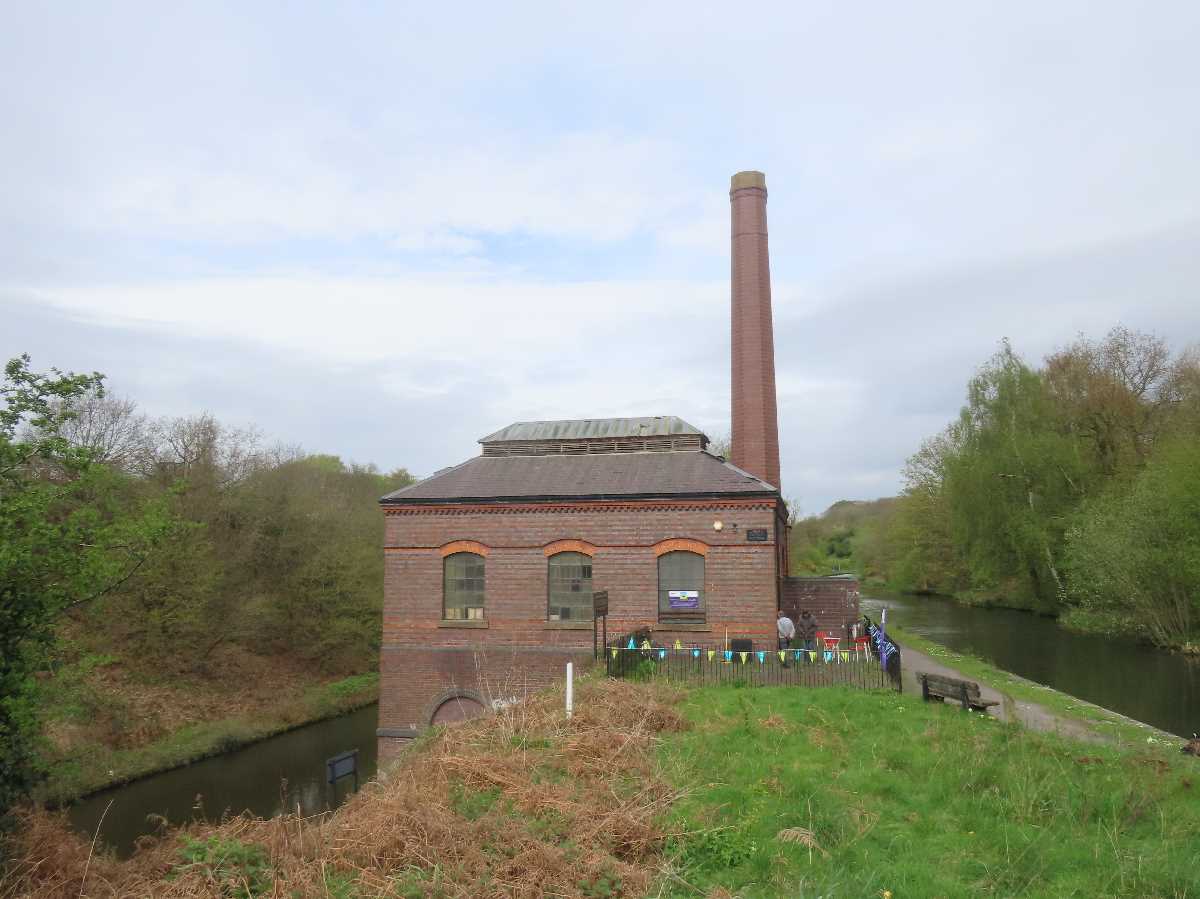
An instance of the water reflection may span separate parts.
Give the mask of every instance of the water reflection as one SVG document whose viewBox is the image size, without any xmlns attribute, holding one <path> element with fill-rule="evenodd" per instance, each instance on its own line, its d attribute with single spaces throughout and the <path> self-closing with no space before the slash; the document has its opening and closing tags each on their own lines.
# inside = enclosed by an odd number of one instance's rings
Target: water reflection
<svg viewBox="0 0 1200 899">
<path fill-rule="evenodd" d="M 175 825 L 203 816 L 209 820 L 246 811 L 261 816 L 273 816 L 285 811 L 311 814 L 338 805 L 353 788 L 353 778 L 343 779 L 335 790 L 325 784 L 325 760 L 346 750 L 359 748 L 360 783 L 374 776 L 376 769 L 376 745 L 377 707 L 373 705 L 353 713 L 296 730 L 231 753 L 95 794 L 72 807 L 69 812 L 73 826 L 91 836 L 110 802 L 101 830 L 100 840 L 127 855 L 137 837 L 155 831 L 158 816 Z"/>
<path fill-rule="evenodd" d="M 1179 735 L 1189 736 L 1200 727 L 1200 660 L 1146 646 L 1130 640 L 1079 634 L 1061 628 L 1053 619 L 1015 610 L 968 607 L 942 597 L 917 597 L 888 594 L 875 590 L 861 602 L 865 613 L 875 618 L 886 604 L 890 622 L 950 648 L 984 658 L 1003 669 Z"/>
</svg>

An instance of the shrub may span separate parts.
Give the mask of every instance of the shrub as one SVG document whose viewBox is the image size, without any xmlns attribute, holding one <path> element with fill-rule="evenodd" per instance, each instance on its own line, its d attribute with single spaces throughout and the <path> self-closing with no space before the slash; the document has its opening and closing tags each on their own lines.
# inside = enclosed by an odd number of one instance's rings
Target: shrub
<svg viewBox="0 0 1200 899">
<path fill-rule="evenodd" d="M 249 899 L 270 892 L 273 886 L 274 877 L 265 849 L 259 845 L 247 844 L 235 839 L 211 836 L 205 839 L 184 838 L 184 843 L 180 850 L 181 864 L 175 866 L 172 873 L 176 876 L 186 872 L 200 873 L 220 891 L 218 895 L 243 899 Z"/>
</svg>

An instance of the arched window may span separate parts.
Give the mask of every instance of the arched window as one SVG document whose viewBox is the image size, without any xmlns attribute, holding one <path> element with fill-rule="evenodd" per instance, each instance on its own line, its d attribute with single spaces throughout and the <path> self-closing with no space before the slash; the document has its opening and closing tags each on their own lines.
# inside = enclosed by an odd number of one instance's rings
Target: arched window
<svg viewBox="0 0 1200 899">
<path fill-rule="evenodd" d="M 705 559 L 701 554 L 686 551 L 671 551 L 658 556 L 659 594 L 659 621 L 666 623 L 703 623 L 706 618 L 704 592 Z"/>
<path fill-rule="evenodd" d="M 548 557 L 548 621 L 558 621 L 591 620 L 593 607 L 592 586 L 592 558 L 580 552 L 561 552 Z"/>
<path fill-rule="evenodd" d="M 482 620 L 484 616 L 485 560 L 483 556 L 468 552 L 457 552 L 444 557 L 443 618 L 447 620 Z"/>
</svg>

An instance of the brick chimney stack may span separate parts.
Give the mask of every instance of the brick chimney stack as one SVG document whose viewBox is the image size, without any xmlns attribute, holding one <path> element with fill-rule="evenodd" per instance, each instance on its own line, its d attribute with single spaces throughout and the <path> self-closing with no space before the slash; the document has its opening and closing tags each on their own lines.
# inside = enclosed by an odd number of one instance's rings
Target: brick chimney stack
<svg viewBox="0 0 1200 899">
<path fill-rule="evenodd" d="M 780 487 L 779 447 L 766 212 L 767 193 L 764 173 L 745 170 L 732 176 L 730 193 L 732 224 L 732 424 L 730 462 L 776 487 Z"/>
</svg>

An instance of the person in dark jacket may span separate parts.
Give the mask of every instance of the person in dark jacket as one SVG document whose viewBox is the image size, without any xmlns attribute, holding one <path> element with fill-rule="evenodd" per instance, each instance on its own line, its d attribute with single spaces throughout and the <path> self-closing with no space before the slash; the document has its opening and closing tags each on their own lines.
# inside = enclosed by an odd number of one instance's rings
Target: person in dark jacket
<svg viewBox="0 0 1200 899">
<path fill-rule="evenodd" d="M 816 649 L 816 634 L 818 626 L 816 619 L 808 609 L 802 611 L 797 623 L 797 639 L 802 643 L 804 650 L 812 650 Z"/>
</svg>

